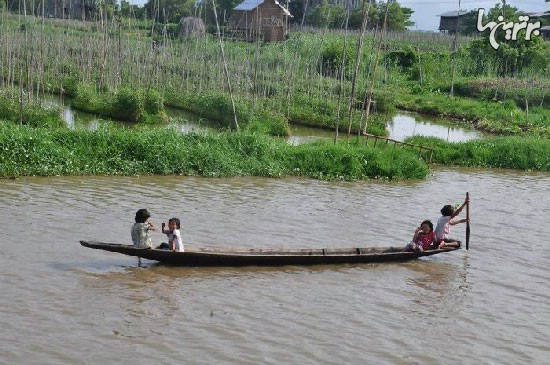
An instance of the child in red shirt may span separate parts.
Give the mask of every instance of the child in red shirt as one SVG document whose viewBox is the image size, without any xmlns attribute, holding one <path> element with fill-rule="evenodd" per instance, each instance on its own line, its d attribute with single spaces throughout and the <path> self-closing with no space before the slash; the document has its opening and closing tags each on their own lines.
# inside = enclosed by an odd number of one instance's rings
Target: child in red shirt
<svg viewBox="0 0 550 365">
<path fill-rule="evenodd" d="M 404 251 L 411 251 L 422 252 L 428 249 L 432 248 L 437 247 L 437 237 L 433 229 L 433 223 L 429 220 L 424 220 L 421 224 L 415 231 L 412 241 L 405 247 Z"/>
</svg>

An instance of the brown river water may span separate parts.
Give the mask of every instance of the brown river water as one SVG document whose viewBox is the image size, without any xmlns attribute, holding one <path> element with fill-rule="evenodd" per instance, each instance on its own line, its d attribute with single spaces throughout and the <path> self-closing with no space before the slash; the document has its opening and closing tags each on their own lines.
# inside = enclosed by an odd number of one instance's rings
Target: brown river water
<svg viewBox="0 0 550 365">
<path fill-rule="evenodd" d="M 548 364 L 550 352 L 550 249 L 550 174 L 501 170 L 435 169 L 426 180 L 407 182 L 327 182 L 296 178 L 274 179 L 250 178 L 212 179 L 190 177 L 64 177 L 0 180 L 0 205 L 4 232 L 0 270 L 0 364 L 461 364 Z M 129 243 L 134 213 L 139 208 L 148 207 L 156 224 L 178 215 L 182 220 L 185 245 L 243 247 L 331 247 L 405 245 L 421 219 L 437 219 L 441 205 L 461 202 L 467 190 L 471 197 L 471 248 L 405 263 L 266 268 L 182 268 L 161 266 L 149 261 L 139 267 L 136 258 L 80 247 L 80 238 Z M 453 236 L 464 239 L 465 225 L 453 226 Z M 153 239 L 158 242 L 164 238 L 156 232 Z"/>
</svg>

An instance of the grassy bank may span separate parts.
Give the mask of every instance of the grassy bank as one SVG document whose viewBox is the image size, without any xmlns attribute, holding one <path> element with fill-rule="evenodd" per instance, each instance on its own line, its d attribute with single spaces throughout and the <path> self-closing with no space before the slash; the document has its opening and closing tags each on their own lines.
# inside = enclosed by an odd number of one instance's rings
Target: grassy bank
<svg viewBox="0 0 550 365">
<path fill-rule="evenodd" d="M 446 93 L 432 92 L 417 95 L 402 93 L 395 93 L 395 103 L 398 108 L 435 116 L 454 119 L 458 124 L 467 123 L 479 130 L 501 135 L 529 135 L 550 138 L 550 111 L 542 106 L 534 106 L 527 110 L 521 110 L 513 100 L 499 101 L 468 98 L 449 97 Z"/>
<path fill-rule="evenodd" d="M 474 140 L 458 143 L 449 143 L 437 138 L 423 137 L 418 136 L 408 139 L 409 142 L 426 145 L 428 144 L 435 148 L 433 162 L 437 164 L 472 167 L 506 168 L 513 169 L 539 171 L 550 171 L 550 139 L 546 138 L 528 137 L 499 137 L 483 140 Z"/>
<path fill-rule="evenodd" d="M 177 131 L 145 128 L 137 129 L 131 132 L 123 129 L 105 127 L 95 131 L 33 128 L 1 122 L 0 129 L 0 177 L 12 177 L 32 175 L 43 176 L 68 175 L 119 175 L 168 174 L 195 175 L 213 177 L 240 176 L 267 176 L 271 177 L 300 176 L 324 179 L 341 179 L 348 180 L 370 178 L 405 179 L 419 179 L 427 177 L 428 167 L 415 153 L 406 150 L 376 149 L 359 144 L 334 144 L 330 142 L 320 142 L 306 145 L 292 146 L 284 142 L 263 135 L 246 132 L 208 133 L 193 133 L 183 135 Z"/>
<path fill-rule="evenodd" d="M 419 144 L 437 147 L 436 163 L 547 170 L 548 141 L 550 137 L 549 86 L 550 70 L 547 66 L 525 68 L 508 78 L 498 77 L 500 65 L 485 62 L 467 49 L 467 41 L 455 55 L 448 52 L 454 39 L 446 35 L 426 35 L 418 33 L 388 34 L 374 76 L 377 42 L 374 32 L 366 35 L 354 89 L 352 83 L 358 34 L 354 33 L 315 31 L 293 33 L 285 42 L 266 44 L 225 41 L 225 58 L 214 35 L 185 39 L 165 37 L 152 48 L 151 38 L 132 31 L 132 22 L 79 22 L 17 17 L 3 12 L 0 24 L 0 43 L 4 45 L 0 59 L 0 89 L 10 96 L 0 99 L 0 117 L 11 122 L 2 126 L 0 175 L 5 177 L 27 175 L 150 174 L 177 174 L 211 176 L 256 175 L 354 179 L 379 177 L 394 179 L 426 177 L 427 168 L 414 153 L 405 151 L 326 143 L 291 147 L 259 134 L 288 135 L 289 122 L 327 129 L 351 130 L 355 135 L 365 124 L 365 100 L 372 85 L 373 101 L 367 132 L 385 136 L 384 118 L 379 113 L 398 108 L 446 117 L 497 134 L 523 136 L 516 139 L 478 141 L 463 145 L 442 144 L 440 140 L 420 139 Z M 165 104 L 187 110 L 234 130 L 233 101 L 241 133 L 183 135 L 165 130 L 100 128 L 97 132 L 55 129 L 63 125 L 57 110 L 40 111 L 37 102 L 42 92 L 56 92 L 70 97 L 74 108 L 113 118 L 139 123 L 163 123 Z M 454 97 L 450 97 L 450 74 L 455 74 Z M 543 43 L 541 54 L 550 56 L 550 45 Z"/>
</svg>

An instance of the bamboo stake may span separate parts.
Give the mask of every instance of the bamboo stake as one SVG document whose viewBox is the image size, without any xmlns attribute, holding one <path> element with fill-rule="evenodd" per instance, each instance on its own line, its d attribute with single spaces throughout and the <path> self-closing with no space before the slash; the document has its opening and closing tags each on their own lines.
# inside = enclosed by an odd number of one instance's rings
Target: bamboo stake
<svg viewBox="0 0 550 365">
<path fill-rule="evenodd" d="M 337 116 L 335 130 L 334 140 L 334 144 L 336 144 L 338 139 L 340 118 L 340 110 L 342 98 L 343 98 L 344 90 L 345 62 L 347 53 L 346 52 L 347 46 L 348 30 L 348 26 L 350 11 L 348 7 L 346 14 L 345 25 L 345 29 L 344 44 L 342 54 L 342 58 L 339 81 L 339 91 L 337 105 Z"/>
<path fill-rule="evenodd" d="M 254 62 L 253 90 L 253 104 L 255 108 L 256 106 L 258 90 L 258 86 L 257 82 L 258 78 L 259 51 L 260 42 L 261 22 L 261 9 L 259 6 L 256 10 L 256 23 L 257 27 L 256 32 L 256 42 Z"/>
<path fill-rule="evenodd" d="M 389 10 L 390 0 L 386 0 L 386 8 L 385 12 L 384 19 L 380 33 L 380 37 L 372 73 L 371 76 L 372 78 L 368 88 L 366 99 L 365 122 L 363 129 L 363 134 L 367 133 L 368 121 L 370 113 L 370 108 L 371 106 L 373 89 L 376 79 L 376 73 L 380 54 L 382 45 L 384 38 Z"/>
<path fill-rule="evenodd" d="M 466 198 L 467 202 L 466 209 L 466 233 L 466 250 L 469 250 L 470 232 L 470 220 L 469 209 L 470 205 L 469 200 L 469 194 L 470 193 L 466 192 Z"/>
<path fill-rule="evenodd" d="M 239 126 L 236 113 L 236 109 L 233 95 L 231 86 L 230 77 L 228 70 L 227 63 L 225 57 L 223 41 L 221 37 L 220 29 L 217 14 L 215 0 L 212 0 L 214 15 L 215 20 L 216 24 L 217 34 L 219 41 L 220 49 L 223 61 L 224 71 L 229 91 L 233 112 L 234 124 L 236 130 L 239 130 Z"/>
<path fill-rule="evenodd" d="M 459 28 L 460 12 L 461 2 L 462 1 L 458 0 L 458 4 L 457 19 L 454 37 L 453 41 L 452 52 L 451 77 L 451 86 L 449 94 L 450 98 L 454 97 L 454 87 L 456 68 L 456 55 L 458 48 L 458 32 Z"/>
<path fill-rule="evenodd" d="M 348 123 L 347 140 L 349 140 L 351 134 L 352 114 L 354 102 L 355 97 L 356 87 L 357 74 L 359 70 L 360 63 L 366 29 L 368 22 L 368 17 L 370 10 L 371 4 L 370 0 L 367 8 L 364 3 L 368 0 L 363 0 L 362 7 L 362 19 L 360 35 L 358 41 L 357 46 L 357 50 L 355 62 L 355 66 L 352 78 L 352 87 L 349 98 L 348 109 Z"/>
</svg>

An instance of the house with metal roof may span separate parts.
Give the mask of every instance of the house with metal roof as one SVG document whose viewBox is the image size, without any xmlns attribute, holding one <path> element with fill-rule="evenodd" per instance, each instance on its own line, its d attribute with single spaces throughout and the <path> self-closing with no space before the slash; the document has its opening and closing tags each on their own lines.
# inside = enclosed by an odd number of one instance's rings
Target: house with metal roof
<svg viewBox="0 0 550 365">
<path fill-rule="evenodd" d="M 288 21 L 292 16 L 288 10 L 277 0 L 245 0 L 233 9 L 234 11 L 231 24 L 235 34 L 239 33 L 247 40 L 254 40 L 260 38 L 267 42 L 276 41 L 282 41 L 288 32 Z"/>
<path fill-rule="evenodd" d="M 530 17 L 530 22 L 534 22 L 539 21 L 544 25 L 538 29 L 541 35 L 544 40 L 550 41 L 550 25 L 545 25 L 546 24 L 550 24 L 550 11 L 545 11 L 547 12 L 529 12 L 525 13 Z"/>
<path fill-rule="evenodd" d="M 464 31 L 464 24 L 466 24 L 465 19 L 472 14 L 471 11 L 463 10 L 459 10 L 457 11 L 450 11 L 439 15 L 440 19 L 439 32 L 445 32 L 453 34 L 457 31 Z"/>
<path fill-rule="evenodd" d="M 25 9 L 27 14 L 32 14 L 38 16 L 43 16 L 47 18 L 75 19 L 82 20 L 91 20 L 96 10 L 95 3 L 89 2 L 85 0 L 44 0 L 41 2 L 32 3 L 33 5 L 22 6 L 25 4 L 25 0 L 7 0 L 7 6 L 10 11 L 22 13 Z"/>
</svg>

